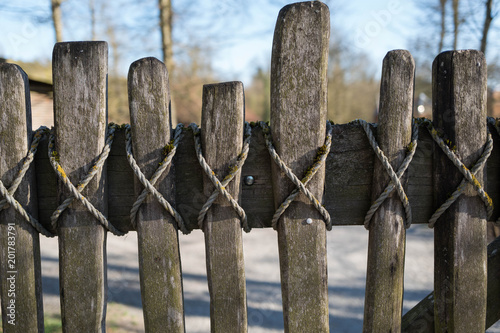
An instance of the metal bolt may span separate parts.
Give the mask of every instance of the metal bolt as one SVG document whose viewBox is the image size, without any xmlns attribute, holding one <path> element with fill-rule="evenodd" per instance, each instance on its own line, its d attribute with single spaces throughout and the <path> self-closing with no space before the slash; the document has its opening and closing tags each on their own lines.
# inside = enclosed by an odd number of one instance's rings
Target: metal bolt
<svg viewBox="0 0 500 333">
<path fill-rule="evenodd" d="M 311 218 L 307 218 L 306 220 L 306 224 L 310 225 L 310 224 L 314 223 L 313 222 Z"/>
<path fill-rule="evenodd" d="M 250 186 L 254 184 L 255 180 L 253 176 L 246 176 L 244 179 L 244 181 L 245 185 Z"/>
</svg>

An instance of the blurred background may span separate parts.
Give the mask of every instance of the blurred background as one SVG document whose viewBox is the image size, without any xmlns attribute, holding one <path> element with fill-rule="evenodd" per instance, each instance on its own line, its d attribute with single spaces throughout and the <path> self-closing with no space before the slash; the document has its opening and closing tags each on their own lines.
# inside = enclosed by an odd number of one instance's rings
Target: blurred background
<svg viewBox="0 0 500 333">
<path fill-rule="evenodd" d="M 51 53 L 55 41 L 90 40 L 106 40 L 109 45 L 109 120 L 119 123 L 128 123 L 128 106 L 126 80 L 129 65 L 140 57 L 153 56 L 165 62 L 169 71 L 172 94 L 172 104 L 178 123 L 200 122 L 202 84 L 234 80 L 243 81 L 245 88 L 247 121 L 269 119 L 269 77 L 272 40 L 275 21 L 280 8 L 290 2 L 282 0 L 219 0 L 215 1 L 187 0 L 114 0 L 20 0 L 15 2 L 2 0 L 0 4 L 0 59 L 20 64 L 31 78 L 34 121 L 33 127 L 52 124 L 51 89 Z M 434 57 L 441 51 L 453 49 L 480 49 L 485 53 L 489 67 L 489 115 L 500 116 L 500 44 L 496 43 L 500 32 L 499 7 L 498 0 L 433 0 L 413 1 L 391 0 L 372 1 L 368 0 L 324 1 L 331 9 L 331 35 L 328 78 L 329 84 L 328 116 L 338 124 L 358 118 L 376 122 L 378 103 L 379 81 L 383 58 L 388 51 L 394 49 L 409 49 L 417 63 L 414 116 L 431 116 L 431 68 Z"/>
</svg>

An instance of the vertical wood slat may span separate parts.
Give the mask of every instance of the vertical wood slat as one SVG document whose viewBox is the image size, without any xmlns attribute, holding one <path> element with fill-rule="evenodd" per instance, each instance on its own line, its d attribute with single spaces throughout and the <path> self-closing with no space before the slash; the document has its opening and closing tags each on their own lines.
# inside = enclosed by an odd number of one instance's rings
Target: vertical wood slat
<svg viewBox="0 0 500 333">
<path fill-rule="evenodd" d="M 399 332 L 401 327 L 401 316 L 403 296 L 404 268 L 406 231 L 405 226 L 406 221 L 404 209 L 396 190 L 382 204 L 374 215 L 370 223 L 368 253 L 368 261 L 363 330 L 367 332 L 379 332 L 384 331 Z M 388 53 L 384 59 L 383 64 L 380 93 L 379 124 L 377 128 L 377 139 L 380 147 L 396 173 L 406 154 L 406 148 L 411 141 L 412 129 L 412 117 L 413 89 L 415 65 L 412 56 L 408 51 L 396 50 Z M 372 190 L 372 202 L 376 200 L 390 182 L 387 172 L 380 161 L 376 159 L 374 170 Z"/>
<path fill-rule="evenodd" d="M 460 196 L 457 200 L 441 217 L 435 225 L 435 240 L 434 247 L 435 257 L 434 280 L 435 310 L 435 332 L 481 332 L 485 325 L 487 288 L 486 283 L 486 208 L 474 190 L 470 189 Z M 486 122 L 486 65 L 484 56 L 480 51 L 468 50 L 441 53 L 433 62 L 433 119 L 436 130 L 441 131 L 446 139 L 451 141 L 451 145 L 456 146 L 456 152 L 467 168 L 471 167 L 481 155 L 487 137 Z M 442 204 L 457 187 L 464 177 L 439 148 L 435 146 L 434 159 L 434 189 L 436 197 L 436 205 Z M 485 184 L 486 169 L 475 176 L 481 183 Z"/>
<path fill-rule="evenodd" d="M 140 279 L 145 328 L 149 332 L 184 332 L 184 321 L 182 287 L 182 279 L 177 227 L 174 219 L 157 201 L 153 196 L 149 195 L 142 204 L 137 215 L 137 226 Z M 133 63 L 130 68 L 128 77 L 129 97 L 134 157 L 145 176 L 150 179 L 164 157 L 163 149 L 170 141 L 171 124 L 170 117 L 170 97 L 168 73 L 164 64 L 155 58 L 144 58 Z M 170 167 L 160 178 L 155 186 L 171 204 L 175 198 L 174 169 Z M 136 178 L 135 191 L 137 197 L 144 188 Z"/>
<path fill-rule="evenodd" d="M 326 76 L 328 56 L 329 24 L 329 11 L 327 6 L 320 2 L 303 2 L 286 6 L 280 11 L 275 28 L 271 68 L 271 126 L 273 142 L 278 153 L 282 159 L 300 179 L 313 162 L 318 148 L 324 145 L 327 108 L 327 81 Z M 278 237 L 285 332 L 328 332 L 329 326 L 326 245 L 326 229 L 324 221 L 309 200 L 301 193 L 288 208 L 278 222 Z M 273 162 L 273 178 L 275 207 L 279 206 L 292 191 L 294 186 Z M 324 167 L 322 167 L 308 184 L 308 188 L 321 202 L 324 188 Z M 308 218 L 313 219 L 311 224 L 305 223 Z"/>
<path fill-rule="evenodd" d="M 54 113 L 55 124 L 56 150 L 60 158 L 60 163 L 67 176 L 75 186 L 88 171 L 104 147 L 107 121 L 107 42 L 72 42 L 55 44 L 53 55 Z M 61 214 L 58 223 L 60 274 L 61 313 L 64 332 L 91 332 L 104 331 L 106 299 L 106 231 L 100 224 L 80 202 L 74 202 Z M 107 193 L 105 166 L 87 186 L 82 194 L 89 199 L 92 204 L 106 216 L 107 212 Z M 59 204 L 70 195 L 63 184 L 59 182 L 58 200 Z"/>
<path fill-rule="evenodd" d="M 210 306 L 211 332 L 247 332 L 246 284 L 245 279 L 241 222 L 237 214 L 225 198 L 220 194 L 206 214 L 204 225 L 208 285 L 210 294 Z M 243 84 L 239 82 L 229 82 L 203 86 L 203 97 L 201 137 L 204 157 L 221 182 L 229 172 L 231 166 L 236 164 L 237 158 L 241 151 L 243 143 L 244 113 L 244 99 Z M 238 173 L 226 188 L 236 201 L 241 195 L 240 173 Z M 208 178 L 204 175 L 204 193 L 208 198 L 215 188 Z"/>
<path fill-rule="evenodd" d="M 3 332 L 32 332 L 43 331 L 43 314 L 39 233 L 28 224 L 12 206 L 0 211 L 0 292 L 1 296 Z M 1 144 L 0 155 L 0 177 L 5 187 L 9 188 L 19 172 L 23 161 L 29 149 L 32 138 L 31 123 L 31 110 L 28 77 L 19 66 L 11 64 L 0 64 L 0 71 L 0 138 Z M 34 163 L 32 164 L 14 195 L 16 199 L 33 217 L 37 218 L 37 206 Z"/>
</svg>

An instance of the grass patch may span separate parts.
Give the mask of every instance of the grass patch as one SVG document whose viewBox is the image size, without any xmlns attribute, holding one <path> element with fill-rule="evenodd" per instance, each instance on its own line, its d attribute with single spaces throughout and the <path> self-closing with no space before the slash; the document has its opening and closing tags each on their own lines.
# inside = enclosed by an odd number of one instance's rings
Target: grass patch
<svg viewBox="0 0 500 333">
<path fill-rule="evenodd" d="M 62 324 L 60 315 L 56 314 L 52 314 L 48 315 L 46 314 L 44 317 L 44 324 L 45 332 L 48 333 L 62 333 Z"/>
</svg>

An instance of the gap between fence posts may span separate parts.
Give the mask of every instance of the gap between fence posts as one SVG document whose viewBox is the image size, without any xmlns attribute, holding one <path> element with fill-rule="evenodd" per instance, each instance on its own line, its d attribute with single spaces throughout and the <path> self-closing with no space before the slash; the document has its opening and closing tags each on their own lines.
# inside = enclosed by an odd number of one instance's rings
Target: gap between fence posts
<svg viewBox="0 0 500 333">
<path fill-rule="evenodd" d="M 328 45 L 330 28 L 328 7 L 320 2 L 312 1 L 288 5 L 280 11 L 277 21 L 274 36 L 271 69 L 271 125 L 272 139 L 277 152 L 300 180 L 313 163 L 318 149 L 324 145 L 327 110 L 327 79 Z M 304 195 L 300 194 L 291 204 L 278 221 L 278 236 L 282 291 L 284 324 L 285 332 L 329 332 L 328 290 L 325 223 L 316 209 Z M 272 170 L 275 208 L 279 207 L 284 200 L 291 194 L 295 187 L 274 162 Z M 323 195 L 325 169 L 323 165 L 307 186 L 321 203 Z"/>
<path fill-rule="evenodd" d="M 0 213 L 0 286 L 3 333 L 17 332 L 21 333 L 43 331 L 43 311 L 39 235 L 37 231 L 11 206 L 7 205 Z M 31 123 L 31 110 L 28 78 L 26 74 L 19 66 L 11 64 L 0 64 L 0 99 L 1 103 L 0 124 L 1 155 L 0 160 L 0 175 L 3 185 L 8 189 L 16 178 L 30 147 L 32 138 Z M 34 165 L 32 164 L 13 196 L 33 217 L 37 218 L 37 202 Z M 5 199 L 0 195 L 0 200 Z"/>
<path fill-rule="evenodd" d="M 145 330 L 153 332 L 184 332 L 184 320 L 181 264 L 178 239 L 178 232 L 175 220 L 150 193 L 140 207 L 135 220 L 138 240 L 139 268 Z M 133 152 L 135 160 L 147 179 L 150 179 L 165 156 L 164 149 L 169 144 L 171 131 L 169 79 L 165 64 L 154 58 L 144 58 L 133 63 L 130 67 L 128 78 L 128 86 Z M 174 169 L 170 166 L 158 180 L 155 186 L 173 206 L 175 197 Z M 145 187 L 135 177 L 135 194 L 137 198 Z"/>
<path fill-rule="evenodd" d="M 401 321 L 403 294 L 406 227 L 405 209 L 395 189 L 375 213 L 369 225 L 368 264 L 367 272 L 363 332 L 379 332 L 384 331 L 399 332 L 401 327 Z M 412 133 L 412 113 L 415 63 L 409 51 L 399 50 L 388 52 L 383 63 L 380 93 L 379 123 L 377 129 L 377 138 L 380 148 L 384 153 L 396 173 L 407 153 L 406 147 L 410 144 Z M 381 162 L 375 157 L 372 191 L 372 202 L 376 200 L 389 184 L 391 180 L 386 170 Z M 404 175 L 401 179 L 403 186 L 408 178 Z"/>
<path fill-rule="evenodd" d="M 92 166 L 104 147 L 106 135 L 107 111 L 107 42 L 69 42 L 56 44 L 53 53 L 54 111 L 56 145 L 55 149 L 66 177 L 76 186 Z M 68 332 L 96 332 L 105 330 L 105 314 L 107 293 L 106 278 L 106 230 L 79 201 L 74 201 L 61 215 L 58 220 L 61 312 L 63 331 Z M 82 193 L 98 210 L 107 216 L 107 195 L 106 172 L 105 166 L 87 186 Z M 58 205 L 71 195 L 59 180 L 58 195 Z"/>
<path fill-rule="evenodd" d="M 436 332 L 481 332 L 485 326 L 487 288 L 486 283 L 486 208 L 474 189 L 469 188 L 443 214 L 436 224 L 434 230 L 434 264 L 435 327 Z M 437 56 L 433 63 L 433 120 L 435 129 L 442 134 L 467 168 L 471 168 L 481 155 L 487 138 L 486 115 L 486 63 L 482 52 L 472 50 L 444 52 Z M 436 207 L 445 202 L 456 189 L 464 177 L 439 147 L 434 146 L 434 186 Z M 486 168 L 476 174 L 476 178 L 481 184 L 485 184 Z"/>
<path fill-rule="evenodd" d="M 241 222 L 239 217 L 226 198 L 220 193 L 207 212 L 203 225 L 205 236 L 207 275 L 210 298 L 210 312 L 211 332 L 247 332 L 247 320 L 246 287 L 244 265 Z M 244 108 L 244 97 L 243 84 L 239 82 L 229 82 L 203 86 L 201 139 L 203 152 L 206 161 L 221 182 L 235 164 L 238 156 L 241 152 L 243 144 Z M 225 188 L 237 202 L 241 195 L 240 171 Z M 216 188 L 205 174 L 204 174 L 204 195 L 208 198 Z"/>
</svg>

